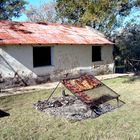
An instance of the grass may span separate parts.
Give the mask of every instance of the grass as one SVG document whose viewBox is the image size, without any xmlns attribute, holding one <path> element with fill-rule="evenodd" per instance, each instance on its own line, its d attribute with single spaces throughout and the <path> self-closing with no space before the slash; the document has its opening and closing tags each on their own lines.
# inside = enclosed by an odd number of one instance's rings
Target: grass
<svg viewBox="0 0 140 140">
<path fill-rule="evenodd" d="M 0 109 L 7 111 L 11 115 L 8 117 L 0 118 L 0 140 L 140 140 L 140 80 L 129 81 L 129 77 L 124 77 L 122 78 L 118 78 L 110 80 L 105 80 L 104 83 L 111 87 L 114 90 L 121 95 L 120 99 L 127 103 L 117 110 L 113 112 L 107 113 L 95 119 L 89 119 L 81 121 L 75 122 L 70 121 L 63 118 L 59 118 L 50 116 L 46 116 L 45 114 L 33 109 L 33 103 L 35 103 L 39 100 L 43 100 L 47 98 L 51 91 L 51 90 L 37 92 L 19 95 L 6 97 L 0 97 Z M 58 89 L 57 93 L 58 95 L 62 89 Z"/>
</svg>

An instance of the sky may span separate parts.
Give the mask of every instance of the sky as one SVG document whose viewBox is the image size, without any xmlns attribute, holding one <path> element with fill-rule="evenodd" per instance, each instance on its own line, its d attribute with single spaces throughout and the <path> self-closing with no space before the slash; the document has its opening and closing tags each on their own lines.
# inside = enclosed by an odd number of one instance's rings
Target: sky
<svg viewBox="0 0 140 140">
<path fill-rule="evenodd" d="M 28 10 L 29 6 L 29 5 L 38 6 L 42 3 L 45 2 L 46 3 L 52 0 L 24 0 L 28 2 L 28 5 L 26 7 Z M 26 21 L 27 19 L 26 15 L 24 14 L 23 14 L 18 18 L 14 18 L 11 20 L 16 21 Z"/>
</svg>

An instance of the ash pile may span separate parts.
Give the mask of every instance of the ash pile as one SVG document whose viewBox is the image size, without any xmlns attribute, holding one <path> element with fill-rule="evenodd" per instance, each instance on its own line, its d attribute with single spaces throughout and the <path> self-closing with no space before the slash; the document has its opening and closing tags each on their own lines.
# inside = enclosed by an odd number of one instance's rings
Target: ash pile
<svg viewBox="0 0 140 140">
<path fill-rule="evenodd" d="M 123 101 L 119 100 L 119 94 L 118 94 L 110 88 L 94 77 L 95 76 L 85 74 L 79 77 L 73 78 L 68 79 L 68 78 L 61 80 L 53 91 L 50 95 L 47 100 L 42 101 L 38 101 L 34 106 L 36 109 L 46 113 L 47 114 L 60 117 L 64 117 L 71 120 L 80 120 L 90 118 L 95 118 L 107 112 L 113 111 L 115 109 L 121 107 L 124 103 Z M 61 82 L 65 88 L 62 92 L 62 97 L 55 97 L 51 99 L 50 99 L 55 92 L 58 87 Z M 73 96 L 70 94 L 66 94 L 66 90 L 73 94 Z"/>
<path fill-rule="evenodd" d="M 96 113 L 95 113 L 85 104 L 75 96 L 68 96 L 64 97 L 60 97 L 52 98 L 52 100 L 48 101 L 47 100 L 41 101 L 39 101 L 35 104 L 34 105 L 35 108 L 46 113 L 47 114 L 59 117 L 64 117 L 71 120 L 79 120 L 86 119 L 92 117 L 96 117 Z"/>
<path fill-rule="evenodd" d="M 55 97 L 50 100 L 51 101 L 46 100 L 42 101 L 38 101 L 35 105 L 34 103 L 34 108 L 42 112 L 45 112 L 47 114 L 59 117 L 64 117 L 71 120 L 81 120 L 91 118 L 95 118 L 105 113 L 113 110 L 115 108 L 108 103 L 104 104 L 101 104 L 97 106 L 93 104 L 90 105 L 90 106 L 84 103 L 79 99 L 75 96 L 71 95 L 66 95 L 68 96 L 59 97 Z"/>
</svg>

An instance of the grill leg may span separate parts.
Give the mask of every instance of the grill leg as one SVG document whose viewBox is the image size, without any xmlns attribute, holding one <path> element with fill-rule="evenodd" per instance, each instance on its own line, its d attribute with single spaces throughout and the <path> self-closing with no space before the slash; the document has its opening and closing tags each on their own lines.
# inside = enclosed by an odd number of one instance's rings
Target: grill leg
<svg viewBox="0 0 140 140">
<path fill-rule="evenodd" d="M 117 96 L 116 101 L 117 99 L 117 105 L 119 108 L 119 98 Z"/>
<path fill-rule="evenodd" d="M 66 93 L 64 89 L 62 92 L 63 97 L 67 96 L 66 95 Z"/>
</svg>

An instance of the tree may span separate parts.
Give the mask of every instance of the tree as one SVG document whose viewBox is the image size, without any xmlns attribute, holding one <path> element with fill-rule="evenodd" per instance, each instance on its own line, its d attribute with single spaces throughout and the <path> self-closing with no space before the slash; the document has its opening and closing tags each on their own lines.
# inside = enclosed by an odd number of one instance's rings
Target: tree
<svg viewBox="0 0 140 140">
<path fill-rule="evenodd" d="M 128 26 L 126 29 L 125 27 L 117 37 L 116 35 L 116 39 L 115 41 L 119 48 L 121 52 L 121 54 L 123 58 L 132 59 L 140 59 L 140 39 L 139 41 L 140 35 L 140 25 L 138 26 Z"/>
<path fill-rule="evenodd" d="M 140 39 L 139 41 L 140 35 L 140 6 L 134 4 L 133 2 L 134 6 L 131 7 L 129 11 L 129 14 L 124 16 L 118 16 L 118 20 L 117 22 L 119 23 L 113 31 L 110 37 L 114 40 L 116 45 L 115 50 L 118 50 L 117 53 L 114 54 L 121 57 L 120 58 L 124 61 L 125 59 L 127 70 L 131 71 L 130 70 L 136 71 L 134 72 L 140 71 Z"/>
<path fill-rule="evenodd" d="M 80 1 L 74 0 L 70 0 L 72 1 L 66 0 L 56 0 L 57 4 L 56 6 L 57 12 L 60 17 L 66 19 L 63 21 L 67 21 L 70 24 L 77 24 L 82 26 L 87 25 L 91 26 L 92 27 L 100 29 L 100 30 L 105 28 L 105 26 L 110 27 L 114 23 L 116 14 L 119 8 L 119 11 L 123 11 L 123 8 L 128 4 L 128 0 L 78 0 Z"/>
<path fill-rule="evenodd" d="M 25 13 L 28 18 L 29 21 L 36 22 L 47 22 L 45 21 L 52 23 L 60 22 L 59 21 L 59 19 L 56 13 L 55 6 L 56 8 L 56 3 L 54 0 L 48 3 L 43 3 L 38 7 L 36 7 L 31 5 L 29 9 L 30 10 L 26 10 Z"/>
<path fill-rule="evenodd" d="M 61 18 L 62 22 L 62 23 L 73 24 L 83 24 L 80 21 L 80 19 L 84 13 L 86 9 L 87 5 L 87 1 L 85 0 L 78 0 L 80 1 L 74 0 L 70 0 L 72 1 L 66 0 L 56 0 L 57 3 L 56 8 L 57 13 L 60 18 Z"/>
<path fill-rule="evenodd" d="M 119 51 L 117 55 L 118 57 L 119 55 L 121 59 L 126 61 L 127 62 L 126 64 L 126 68 L 127 66 L 128 70 L 133 69 L 135 72 L 140 71 L 140 42 L 140 25 L 134 26 L 130 25 L 126 25 L 128 26 L 124 28 L 116 37 L 115 42 L 117 46 L 116 46 Z"/>
<path fill-rule="evenodd" d="M 3 20 L 10 20 L 14 17 L 19 17 L 21 13 L 22 10 L 25 9 L 25 5 L 28 3 L 24 0 L 0 0 L 0 19 Z"/>
</svg>

